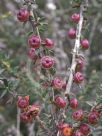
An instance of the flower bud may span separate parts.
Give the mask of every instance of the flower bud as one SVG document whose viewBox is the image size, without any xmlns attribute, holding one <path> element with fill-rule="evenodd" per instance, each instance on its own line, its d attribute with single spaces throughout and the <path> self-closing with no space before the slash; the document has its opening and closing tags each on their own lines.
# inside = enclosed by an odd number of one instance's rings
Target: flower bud
<svg viewBox="0 0 102 136">
<path fill-rule="evenodd" d="M 82 73 L 78 72 L 76 74 L 75 72 L 74 78 L 74 82 L 77 83 L 81 83 L 84 79 L 84 77 Z"/>
<path fill-rule="evenodd" d="M 89 123 L 94 125 L 98 123 L 100 116 L 98 112 L 96 111 L 94 111 L 90 113 L 88 117 L 88 121 Z"/>
<path fill-rule="evenodd" d="M 76 98 L 72 98 L 71 100 L 70 98 L 70 107 L 74 109 L 76 109 L 78 106 L 78 100 Z"/>
<path fill-rule="evenodd" d="M 71 28 L 68 32 L 68 34 L 69 38 L 74 39 L 76 38 L 76 30 L 73 28 Z"/>
<path fill-rule="evenodd" d="M 81 41 L 81 45 L 82 49 L 83 49 L 87 50 L 89 47 L 89 41 L 86 39 L 85 39 Z"/>
<path fill-rule="evenodd" d="M 84 115 L 83 110 L 79 110 L 75 111 L 72 115 L 73 119 L 77 121 L 81 121 L 83 119 Z"/>
<path fill-rule="evenodd" d="M 31 48 L 35 48 L 36 49 L 40 47 L 41 42 L 39 37 L 34 35 L 33 35 L 29 37 L 28 42 L 28 43 Z"/>
<path fill-rule="evenodd" d="M 71 17 L 72 21 L 76 23 L 78 23 L 80 19 L 80 14 L 74 13 Z"/>
<path fill-rule="evenodd" d="M 48 56 L 44 56 L 43 58 L 42 56 L 41 63 L 42 67 L 46 69 L 48 69 L 52 68 L 55 63 L 54 59 L 52 57 Z"/>
<path fill-rule="evenodd" d="M 84 123 L 85 124 L 81 124 L 80 129 L 80 133 L 81 131 L 84 135 L 88 135 L 90 133 L 90 129 L 89 125 Z"/>
<path fill-rule="evenodd" d="M 65 108 L 66 106 L 66 102 L 62 97 L 58 96 L 56 96 L 54 102 L 57 107 L 61 108 Z"/>
<path fill-rule="evenodd" d="M 53 88 L 56 89 L 62 89 L 63 83 L 63 81 L 59 78 L 57 77 L 53 79 L 52 84 Z"/>
<path fill-rule="evenodd" d="M 28 107 L 29 105 L 29 96 L 25 96 L 24 98 L 20 96 L 18 98 L 17 104 L 19 108 L 23 109 Z"/>
<path fill-rule="evenodd" d="M 20 22 L 25 22 L 29 20 L 29 15 L 30 15 L 28 10 L 23 8 L 22 10 L 21 8 L 17 14 L 17 17 Z"/>
</svg>

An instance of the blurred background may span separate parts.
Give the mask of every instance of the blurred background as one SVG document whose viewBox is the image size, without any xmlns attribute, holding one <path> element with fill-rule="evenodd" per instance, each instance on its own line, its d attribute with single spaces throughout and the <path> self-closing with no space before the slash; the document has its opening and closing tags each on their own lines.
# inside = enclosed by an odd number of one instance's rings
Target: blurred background
<svg viewBox="0 0 102 136">
<path fill-rule="evenodd" d="M 43 101 L 43 98 L 47 100 L 46 92 L 41 88 L 37 82 L 39 79 L 39 74 L 31 63 L 28 59 L 27 52 L 27 38 L 32 29 L 29 23 L 25 24 L 25 25 L 21 23 L 17 20 L 16 15 L 18 10 L 22 5 L 22 0 L 0 0 L 0 136 L 16 136 L 16 120 L 17 116 L 16 101 L 18 95 L 25 95 L 29 94 L 32 103 L 38 100 Z M 70 67 L 71 57 L 72 56 L 71 51 L 74 46 L 74 42 L 68 38 L 68 30 L 72 27 L 76 27 L 76 25 L 71 22 L 70 17 L 73 13 L 78 12 L 78 10 L 75 6 L 75 0 L 36 0 L 37 3 L 36 8 L 38 15 L 42 20 L 42 27 L 38 29 L 40 29 L 40 34 L 42 38 L 48 37 L 53 39 L 55 42 L 55 46 L 54 53 L 57 60 L 57 75 L 58 75 L 64 78 L 68 76 L 67 68 Z M 85 23 L 83 29 L 82 37 L 88 38 L 90 42 L 90 49 L 83 52 L 85 56 L 85 64 L 86 66 L 83 72 L 84 72 L 86 79 L 85 83 L 82 87 L 76 86 L 73 87 L 72 91 L 76 93 L 78 98 L 82 102 L 81 106 L 84 108 L 90 108 L 90 107 L 97 96 L 102 96 L 102 0 L 90 0 L 89 3 L 88 10 L 85 14 Z M 33 136 L 31 133 L 32 127 L 29 125 L 21 124 L 21 136 Z M 102 136 L 102 122 L 100 122 L 100 125 L 95 132 L 94 136 Z M 84 104 L 85 100 L 90 105 Z M 33 128 L 37 131 L 38 128 L 35 127 Z M 89 102 L 91 98 L 92 102 Z"/>
</svg>

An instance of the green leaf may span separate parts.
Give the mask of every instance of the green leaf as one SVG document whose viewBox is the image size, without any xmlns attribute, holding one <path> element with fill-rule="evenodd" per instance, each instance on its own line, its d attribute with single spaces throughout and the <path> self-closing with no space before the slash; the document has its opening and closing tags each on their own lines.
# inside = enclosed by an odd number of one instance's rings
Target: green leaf
<svg viewBox="0 0 102 136">
<path fill-rule="evenodd" d="M 55 68 L 51 68 L 50 71 L 51 75 L 54 75 L 56 73 L 56 69 Z"/>
<path fill-rule="evenodd" d="M 41 22 L 39 28 L 39 30 L 40 34 L 44 33 L 48 28 L 48 26 L 46 22 Z"/>
<path fill-rule="evenodd" d="M 92 107 L 92 106 L 96 105 L 96 102 L 92 101 L 86 101 L 87 104 Z"/>
<path fill-rule="evenodd" d="M 45 21 L 46 18 L 45 17 L 41 17 L 40 19 L 39 17 L 39 22 Z"/>
<path fill-rule="evenodd" d="M 96 103 L 102 103 L 102 96 L 99 96 L 96 101 L 98 102 Z"/>
<path fill-rule="evenodd" d="M 8 84 L 8 80 L 6 79 L 1 79 L 4 83 L 4 84 L 7 88 Z"/>
<path fill-rule="evenodd" d="M 27 36 L 29 36 L 33 34 L 33 31 L 31 31 L 27 33 Z"/>
<path fill-rule="evenodd" d="M 4 90 L 2 94 L 0 95 L 0 99 L 2 99 L 7 92 L 7 90 Z"/>
<path fill-rule="evenodd" d="M 46 71 L 43 67 L 41 70 L 41 73 L 44 75 L 46 75 Z"/>
</svg>

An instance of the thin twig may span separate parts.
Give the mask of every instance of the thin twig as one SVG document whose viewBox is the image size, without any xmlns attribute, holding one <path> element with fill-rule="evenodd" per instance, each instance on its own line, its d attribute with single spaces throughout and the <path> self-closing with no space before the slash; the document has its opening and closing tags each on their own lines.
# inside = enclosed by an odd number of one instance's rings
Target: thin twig
<svg viewBox="0 0 102 136">
<path fill-rule="evenodd" d="M 20 136 L 20 112 L 21 112 L 19 108 L 17 106 L 17 136 Z"/>
</svg>

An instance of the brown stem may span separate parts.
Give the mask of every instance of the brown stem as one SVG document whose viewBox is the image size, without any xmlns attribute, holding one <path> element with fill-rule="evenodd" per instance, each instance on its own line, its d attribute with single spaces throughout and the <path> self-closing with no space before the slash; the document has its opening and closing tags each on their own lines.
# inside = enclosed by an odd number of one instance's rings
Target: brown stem
<svg viewBox="0 0 102 136">
<path fill-rule="evenodd" d="M 35 22 L 37 25 L 38 21 L 38 17 L 36 13 L 32 7 L 32 5 L 30 5 L 29 4 L 28 9 L 30 12 L 30 16 L 29 20 L 32 27 L 34 34 L 36 29 L 37 36 L 38 35 L 40 40 L 41 42 L 41 39 L 38 26 L 39 25 L 35 26 Z M 45 132 L 49 135 L 51 135 L 51 133 L 47 127 L 46 127 L 44 122 L 41 120 L 40 119 L 37 115 L 36 119 L 37 121 L 40 125 L 40 126 L 44 131 Z M 35 3 L 35 0 L 34 1 Z M 40 49 L 40 51 L 41 51 L 41 50 Z M 41 53 L 40 54 L 41 56 Z"/>
</svg>

